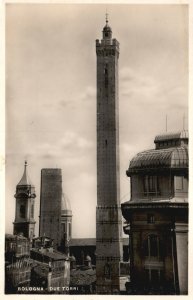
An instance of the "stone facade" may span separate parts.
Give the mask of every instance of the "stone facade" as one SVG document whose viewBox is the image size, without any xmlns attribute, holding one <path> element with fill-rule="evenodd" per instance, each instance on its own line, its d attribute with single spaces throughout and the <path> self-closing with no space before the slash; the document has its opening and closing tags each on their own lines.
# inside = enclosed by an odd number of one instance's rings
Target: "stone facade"
<svg viewBox="0 0 193 300">
<path fill-rule="evenodd" d="M 124 217 L 128 223 L 125 227 L 125 233 L 129 234 L 130 242 L 130 274 L 133 294 L 188 294 L 188 136 L 187 131 L 175 134 L 168 134 L 157 136 L 154 141 L 156 146 L 156 150 L 150 150 L 139 153 L 131 160 L 127 174 L 131 179 L 131 200 L 122 204 L 122 212 Z"/>
<path fill-rule="evenodd" d="M 18 293 L 18 288 L 22 286 L 27 288 L 30 284 L 31 270 L 29 255 L 30 257 L 30 244 L 29 239 L 26 238 L 20 235 L 21 236 L 17 235 L 6 234 L 5 239 L 5 293 L 8 294 Z"/>
<path fill-rule="evenodd" d="M 70 262 L 68 256 L 53 249 L 53 241 L 47 237 L 39 237 L 35 239 L 33 245 L 35 247 L 31 249 L 30 253 L 30 257 L 32 262 L 31 275 L 31 287 L 38 287 L 38 286 L 42 287 L 42 293 L 48 293 L 67 294 L 69 293 L 70 273 Z"/>
<path fill-rule="evenodd" d="M 29 178 L 27 171 L 27 162 L 25 162 L 24 171 L 23 175 L 20 181 L 17 185 L 16 188 L 16 192 L 14 196 L 16 199 L 15 220 L 13 224 L 14 224 L 14 229 L 13 231 L 14 235 L 20 234 L 22 233 L 24 237 L 30 238 L 31 242 L 32 241 L 34 234 L 35 226 L 34 213 L 35 197 L 36 199 L 35 188 Z"/>
<path fill-rule="evenodd" d="M 119 44 L 117 40 L 112 38 L 112 31 L 106 20 L 106 25 L 103 30 L 103 37 L 101 41 L 96 40 L 97 68 L 97 190 L 96 229 L 96 292 L 99 294 L 115 294 L 119 292 L 119 278 L 120 262 L 122 258 L 121 231 L 122 233 L 121 224 L 120 195 L 119 170 L 119 132 L 118 109 L 118 70 Z"/>
</svg>

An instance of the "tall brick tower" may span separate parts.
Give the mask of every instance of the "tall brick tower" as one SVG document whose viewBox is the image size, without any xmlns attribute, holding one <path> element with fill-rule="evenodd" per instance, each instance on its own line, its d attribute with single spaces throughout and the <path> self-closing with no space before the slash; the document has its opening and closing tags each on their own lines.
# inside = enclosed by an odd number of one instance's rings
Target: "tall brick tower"
<svg viewBox="0 0 193 300">
<path fill-rule="evenodd" d="M 101 41 L 96 40 L 97 68 L 97 198 L 96 221 L 96 274 L 97 278 L 96 282 L 97 294 L 115 294 L 119 292 L 119 276 L 120 262 L 122 258 L 121 226 L 120 194 L 119 171 L 119 132 L 118 109 L 118 69 L 119 47 L 119 43 L 116 39 L 112 39 L 112 30 L 108 24 L 108 20 L 106 17 L 106 24 L 103 30 L 103 37 Z"/>
<path fill-rule="evenodd" d="M 41 184 L 40 207 L 40 221 L 39 232 L 40 236 L 46 236 L 54 240 L 54 246 L 56 249 L 60 246 L 61 238 L 61 213 L 62 191 L 62 169 L 41 169 Z"/>
<path fill-rule="evenodd" d="M 31 241 L 33 237 L 35 229 L 34 210 L 35 200 L 36 196 L 35 192 L 35 188 L 33 184 L 31 182 L 28 175 L 27 168 L 27 161 L 25 161 L 24 170 L 23 176 L 22 177 L 20 181 L 17 185 L 16 188 L 16 192 L 14 196 L 16 199 L 16 206 L 14 226 L 14 230 L 13 230 L 15 235 L 22 233 L 24 237 L 29 238 Z"/>
</svg>

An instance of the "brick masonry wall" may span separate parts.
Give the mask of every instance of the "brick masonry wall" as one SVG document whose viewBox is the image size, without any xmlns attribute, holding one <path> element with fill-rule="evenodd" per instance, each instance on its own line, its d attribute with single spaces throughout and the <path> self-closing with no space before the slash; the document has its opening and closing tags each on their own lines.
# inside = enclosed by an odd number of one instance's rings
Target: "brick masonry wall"
<svg viewBox="0 0 193 300">
<path fill-rule="evenodd" d="M 62 173 L 61 169 L 42 169 L 41 174 L 41 184 L 40 207 L 40 236 L 44 235 L 49 237 L 54 240 L 54 246 L 56 247 L 60 244 L 61 212 L 62 188 Z"/>
<path fill-rule="evenodd" d="M 120 240 L 122 231 L 120 204 L 119 159 L 119 141 L 118 98 L 118 59 L 119 55 L 118 42 L 114 40 L 109 44 L 101 43 L 97 42 L 97 129 L 97 203 L 96 218 L 97 222 L 96 231 L 96 261 L 97 293 L 106 294 L 113 294 L 119 291 L 120 261 L 122 258 L 122 245 Z"/>
</svg>

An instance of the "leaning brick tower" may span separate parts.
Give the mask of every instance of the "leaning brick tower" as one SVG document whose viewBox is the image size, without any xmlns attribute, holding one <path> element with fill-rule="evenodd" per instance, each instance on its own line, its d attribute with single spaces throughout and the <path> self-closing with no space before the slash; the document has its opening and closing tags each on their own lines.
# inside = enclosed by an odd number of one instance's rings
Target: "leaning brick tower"
<svg viewBox="0 0 193 300">
<path fill-rule="evenodd" d="M 122 242 L 121 235 L 122 231 L 120 203 L 119 162 L 119 132 L 118 109 L 118 69 L 119 47 L 119 43 L 116 39 L 112 39 L 112 31 L 108 23 L 108 19 L 106 19 L 106 24 L 103 30 L 103 36 L 101 41 L 96 40 L 97 68 L 97 192 L 96 229 L 96 290 L 97 294 L 115 294 L 119 292 L 120 262 L 122 258 Z"/>
</svg>

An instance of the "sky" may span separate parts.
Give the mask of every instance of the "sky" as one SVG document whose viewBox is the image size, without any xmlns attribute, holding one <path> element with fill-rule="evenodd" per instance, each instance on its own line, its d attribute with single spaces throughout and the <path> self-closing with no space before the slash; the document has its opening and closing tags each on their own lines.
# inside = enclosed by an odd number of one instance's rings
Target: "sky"
<svg viewBox="0 0 193 300">
<path fill-rule="evenodd" d="M 173 132 L 188 128 L 188 10 L 186 5 L 172 5 L 86 4 L 6 4 L 6 174 L 5 229 L 7 233 L 12 233 L 15 214 L 15 189 L 23 174 L 24 160 L 28 160 L 28 173 L 36 189 L 35 217 L 36 221 L 36 236 L 38 232 L 38 224 L 40 193 L 40 173 L 42 168 L 62 168 L 63 190 L 70 202 L 73 214 L 72 234 L 74 238 L 95 237 L 95 218 L 97 201 L 96 190 L 97 183 L 96 174 L 96 64 L 95 39 L 102 39 L 102 30 L 105 24 L 106 8 L 109 15 L 109 24 L 113 30 L 113 35 L 120 43 L 119 72 L 119 114 L 121 203 L 130 200 L 130 182 L 126 174 L 130 161 L 134 155 L 143 150 L 154 148 L 154 140 L 155 136 L 166 131 L 166 114 L 167 116 L 167 130 Z"/>
</svg>

